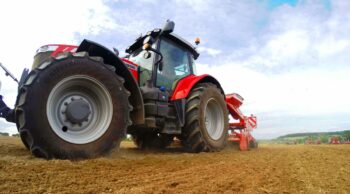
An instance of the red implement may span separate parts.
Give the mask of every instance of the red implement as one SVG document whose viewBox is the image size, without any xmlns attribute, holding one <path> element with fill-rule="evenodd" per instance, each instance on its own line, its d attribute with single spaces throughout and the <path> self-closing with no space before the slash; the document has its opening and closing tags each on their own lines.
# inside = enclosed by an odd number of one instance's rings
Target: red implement
<svg viewBox="0 0 350 194">
<path fill-rule="evenodd" d="M 340 140 L 338 136 L 333 136 L 332 138 L 331 136 L 330 143 L 331 144 L 341 144 Z"/>
<path fill-rule="evenodd" d="M 227 109 L 228 107 L 229 112 L 233 119 L 238 120 L 238 122 L 233 123 L 229 123 L 229 128 L 231 132 L 228 137 L 228 141 L 238 143 L 239 145 L 240 150 L 245 151 L 243 150 L 248 150 L 251 148 L 257 148 L 257 142 L 253 136 L 251 135 L 251 131 L 257 127 L 257 121 L 256 116 L 252 115 L 248 117 L 243 115 L 239 108 L 242 104 L 243 102 L 243 98 L 238 94 L 235 93 L 231 94 L 227 94 L 226 97 Z"/>
</svg>

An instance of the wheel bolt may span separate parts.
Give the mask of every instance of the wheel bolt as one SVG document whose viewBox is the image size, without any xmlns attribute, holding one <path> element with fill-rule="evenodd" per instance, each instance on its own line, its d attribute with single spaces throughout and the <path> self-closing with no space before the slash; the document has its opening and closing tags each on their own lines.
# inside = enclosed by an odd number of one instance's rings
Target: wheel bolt
<svg viewBox="0 0 350 194">
<path fill-rule="evenodd" d="M 63 126 L 62 129 L 63 132 L 67 132 L 68 128 L 65 126 Z"/>
</svg>

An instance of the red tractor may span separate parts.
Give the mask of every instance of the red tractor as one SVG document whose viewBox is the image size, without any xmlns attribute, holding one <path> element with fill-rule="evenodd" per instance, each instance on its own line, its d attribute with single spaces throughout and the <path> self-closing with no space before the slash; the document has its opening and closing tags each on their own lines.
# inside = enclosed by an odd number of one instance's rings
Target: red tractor
<svg viewBox="0 0 350 194">
<path fill-rule="evenodd" d="M 24 145 L 37 157 L 67 159 L 90 158 L 106 154 L 119 145 L 127 133 L 131 135 L 136 145 L 141 148 L 164 148 L 170 145 L 175 137 L 180 139 L 185 149 L 191 152 L 204 152 L 219 151 L 225 147 L 228 137 L 228 128 L 233 127 L 242 129 L 250 122 L 240 112 L 230 95 L 225 97 L 224 91 L 219 82 L 213 77 L 209 75 L 196 75 L 194 62 L 199 55 L 194 46 L 173 33 L 175 24 L 171 21 L 167 21 L 163 29 L 155 29 L 140 37 L 126 50 L 127 56 L 123 58 L 118 57 L 117 50 L 112 51 L 99 44 L 85 39 L 79 46 L 63 45 L 46 45 L 37 50 L 31 71 L 25 70 L 19 82 L 18 95 L 14 109 L 9 109 L 1 99 L 0 106 L 0 116 L 11 122 L 15 122 Z M 228 117 L 229 112 L 236 119 L 241 119 L 241 124 L 229 124 Z M 242 133 L 248 143 L 253 140 L 248 130 Z"/>
<path fill-rule="evenodd" d="M 311 144 L 315 144 L 315 141 L 310 137 L 306 139 L 304 143 L 305 144 L 310 145 Z"/>
<path fill-rule="evenodd" d="M 332 136 L 330 139 L 329 143 L 332 144 L 341 144 L 339 136 Z"/>
</svg>

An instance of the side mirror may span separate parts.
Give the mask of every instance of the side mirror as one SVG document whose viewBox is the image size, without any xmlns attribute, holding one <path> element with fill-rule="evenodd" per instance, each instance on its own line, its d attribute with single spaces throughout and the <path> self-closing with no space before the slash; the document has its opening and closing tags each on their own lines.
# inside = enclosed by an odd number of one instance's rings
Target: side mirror
<svg viewBox="0 0 350 194">
<path fill-rule="evenodd" d="M 162 30 L 162 32 L 168 34 L 174 31 L 175 23 L 173 21 L 167 20 Z"/>
<path fill-rule="evenodd" d="M 119 52 L 118 49 L 117 49 L 113 47 L 113 51 L 114 51 L 116 56 L 119 56 Z"/>
<path fill-rule="evenodd" d="M 159 62 L 158 67 L 159 71 L 162 71 L 163 69 L 163 62 L 161 62 L 163 61 Z"/>
<path fill-rule="evenodd" d="M 143 55 L 143 56 L 145 59 L 149 59 L 151 57 L 151 53 L 150 52 L 146 50 L 146 51 Z"/>
</svg>

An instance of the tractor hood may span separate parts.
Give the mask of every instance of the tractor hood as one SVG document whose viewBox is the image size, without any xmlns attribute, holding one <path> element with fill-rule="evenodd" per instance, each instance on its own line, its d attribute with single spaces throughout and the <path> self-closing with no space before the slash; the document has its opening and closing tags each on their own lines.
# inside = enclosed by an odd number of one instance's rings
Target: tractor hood
<svg viewBox="0 0 350 194">
<path fill-rule="evenodd" d="M 57 44 L 49 44 L 47 45 L 41 46 L 36 52 L 32 66 L 32 69 L 36 68 L 44 61 L 51 56 L 55 56 L 60 53 L 65 52 L 72 52 L 72 53 L 76 52 L 78 46 L 73 45 Z"/>
</svg>

